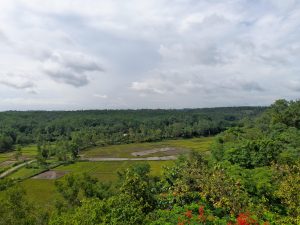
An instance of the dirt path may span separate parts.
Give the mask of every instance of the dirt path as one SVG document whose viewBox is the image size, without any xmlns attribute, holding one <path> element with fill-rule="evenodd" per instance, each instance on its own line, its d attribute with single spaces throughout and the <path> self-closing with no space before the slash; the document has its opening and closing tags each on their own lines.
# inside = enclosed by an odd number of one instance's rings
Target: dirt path
<svg viewBox="0 0 300 225">
<path fill-rule="evenodd" d="M 137 158 L 114 158 L 100 157 L 86 158 L 82 158 L 82 160 L 93 161 L 164 161 L 171 160 L 175 160 L 178 158 L 175 156 L 165 156 L 161 157 L 155 157 Z"/>
<path fill-rule="evenodd" d="M 32 161 L 27 161 L 16 166 L 11 168 L 11 169 L 8 170 L 4 172 L 0 175 L 0 178 L 3 178 L 19 169 L 20 169 L 20 168 L 32 163 L 33 162 L 37 160 L 30 160 Z"/>
</svg>

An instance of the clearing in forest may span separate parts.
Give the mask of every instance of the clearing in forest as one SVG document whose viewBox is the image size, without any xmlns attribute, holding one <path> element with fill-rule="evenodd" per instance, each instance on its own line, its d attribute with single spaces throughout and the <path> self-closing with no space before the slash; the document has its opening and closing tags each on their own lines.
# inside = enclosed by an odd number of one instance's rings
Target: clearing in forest
<svg viewBox="0 0 300 225">
<path fill-rule="evenodd" d="M 145 158 L 145 156 L 150 157 L 154 157 L 175 156 L 189 152 L 190 150 L 194 150 L 200 152 L 209 152 L 209 147 L 214 137 L 202 137 L 200 138 L 185 139 L 171 140 L 167 140 L 159 142 L 141 143 L 136 143 L 117 145 L 108 146 L 102 147 L 93 147 L 81 152 L 80 154 L 82 158 L 137 158 L 141 157 Z"/>
</svg>

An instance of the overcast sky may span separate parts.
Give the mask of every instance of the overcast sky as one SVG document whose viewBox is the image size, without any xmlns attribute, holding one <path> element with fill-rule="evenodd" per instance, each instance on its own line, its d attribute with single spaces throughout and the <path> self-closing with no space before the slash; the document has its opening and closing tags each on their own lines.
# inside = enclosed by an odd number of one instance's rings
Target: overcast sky
<svg viewBox="0 0 300 225">
<path fill-rule="evenodd" d="M 297 99 L 300 95 L 300 0 L 129 0 L 0 0 L 0 110 L 32 110 L 37 109 L 54 110 L 120 108 L 177 108 L 252 105 L 268 105 L 278 98 Z"/>
</svg>

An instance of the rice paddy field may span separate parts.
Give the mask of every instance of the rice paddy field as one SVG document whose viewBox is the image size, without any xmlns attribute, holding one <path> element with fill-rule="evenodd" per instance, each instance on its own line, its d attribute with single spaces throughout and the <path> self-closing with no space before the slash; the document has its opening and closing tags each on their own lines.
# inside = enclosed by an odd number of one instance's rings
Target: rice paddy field
<svg viewBox="0 0 300 225">
<path fill-rule="evenodd" d="M 21 150 L 23 156 L 29 158 L 34 158 L 34 157 L 37 153 L 37 146 L 35 145 L 27 145 L 29 146 L 22 147 Z"/>
<path fill-rule="evenodd" d="M 159 142 L 145 143 L 136 143 L 120 145 L 115 145 L 104 147 L 97 147 L 85 150 L 79 154 L 83 155 L 85 157 L 124 157 L 133 158 L 132 153 L 142 151 L 153 149 L 169 147 L 171 148 L 175 148 L 184 152 L 184 150 L 194 150 L 200 152 L 209 152 L 209 147 L 212 142 L 213 137 L 206 137 L 204 138 L 181 139 L 177 140 L 168 140 Z M 167 154 L 160 152 L 148 156 L 162 156 Z"/>
<path fill-rule="evenodd" d="M 55 180 L 62 179 L 67 174 L 73 173 L 74 174 L 86 173 L 98 179 L 103 182 L 113 182 L 117 180 L 117 172 L 126 168 L 136 163 L 141 163 L 145 161 L 104 161 L 100 162 L 88 161 L 79 161 L 72 164 L 57 166 L 50 171 L 45 173 L 42 169 L 37 169 L 33 166 L 24 166 L 7 177 L 21 180 L 20 185 L 23 186 L 27 194 L 27 198 L 36 203 L 44 207 L 52 207 L 58 196 L 55 186 Z M 146 151 L 150 152 L 150 154 L 147 153 L 146 157 L 185 154 L 191 150 L 205 153 L 209 153 L 209 147 L 213 140 L 212 136 L 204 138 L 183 139 L 175 140 L 170 140 L 152 143 L 139 143 L 91 148 L 81 152 L 80 154 L 83 158 L 104 157 L 133 158 L 140 157 L 133 154 L 134 153 Z M 168 161 L 147 161 L 151 167 L 151 175 L 160 176 L 163 172 L 163 167 L 172 165 L 175 162 L 170 160 Z M 22 155 L 28 158 L 34 158 L 37 150 L 36 146 L 27 146 L 22 149 Z M 2 163 L 12 158 L 13 152 L 11 153 L 0 154 L 0 159 L 2 159 Z M 165 151 L 161 152 L 149 151 L 155 149 L 161 149 L 162 148 L 170 148 L 172 151 Z"/>
<path fill-rule="evenodd" d="M 43 169 L 35 168 L 21 167 L 23 168 L 21 168 L 15 172 L 10 175 L 9 174 L 9 178 L 16 179 L 26 179 L 31 177 L 34 176 L 34 175 L 44 171 Z"/>
</svg>

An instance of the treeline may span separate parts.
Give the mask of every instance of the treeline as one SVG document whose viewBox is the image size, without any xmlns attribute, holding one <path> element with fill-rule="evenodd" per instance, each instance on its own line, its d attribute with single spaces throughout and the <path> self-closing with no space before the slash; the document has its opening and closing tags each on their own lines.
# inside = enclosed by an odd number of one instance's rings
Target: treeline
<svg viewBox="0 0 300 225">
<path fill-rule="evenodd" d="M 249 117 L 254 117 L 266 109 L 263 107 L 234 107 L 232 108 L 192 109 L 176 110 L 105 110 L 83 111 L 37 111 L 19 112 L 13 111 L 0 113 L 0 152 L 7 151 L 11 149 L 14 145 L 25 145 L 33 143 L 41 145 L 64 141 L 71 141 L 70 145 L 77 146 L 81 149 L 91 146 L 98 145 L 119 144 L 123 143 L 156 141 L 164 139 L 183 137 L 188 138 L 190 137 L 214 135 L 223 131 L 229 127 L 237 125 L 242 118 Z"/>
</svg>

